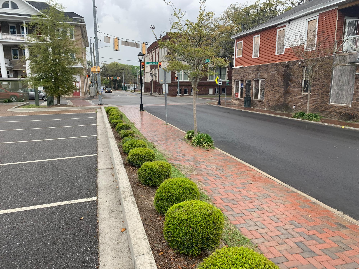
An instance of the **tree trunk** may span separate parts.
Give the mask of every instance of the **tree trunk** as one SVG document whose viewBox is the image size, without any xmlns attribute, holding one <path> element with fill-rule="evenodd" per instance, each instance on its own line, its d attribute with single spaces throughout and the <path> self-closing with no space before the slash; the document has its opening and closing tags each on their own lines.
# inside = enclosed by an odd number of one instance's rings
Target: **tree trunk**
<svg viewBox="0 0 359 269">
<path fill-rule="evenodd" d="M 60 100 L 61 96 L 59 94 L 57 97 L 57 105 L 60 105 Z"/>
<path fill-rule="evenodd" d="M 194 128 L 194 134 L 196 135 L 198 131 L 197 130 L 197 123 L 196 106 L 197 92 L 198 80 L 194 80 L 193 82 L 192 80 L 193 96 L 193 112 Z"/>
</svg>

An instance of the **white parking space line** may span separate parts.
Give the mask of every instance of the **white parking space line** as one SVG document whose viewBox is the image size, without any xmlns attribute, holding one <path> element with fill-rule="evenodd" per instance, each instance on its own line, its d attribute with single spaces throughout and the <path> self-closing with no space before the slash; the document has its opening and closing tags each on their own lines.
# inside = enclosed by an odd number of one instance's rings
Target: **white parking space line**
<svg viewBox="0 0 359 269">
<path fill-rule="evenodd" d="M 70 118 L 72 119 L 76 119 L 76 120 L 81 118 Z"/>
<path fill-rule="evenodd" d="M 89 117 L 87 118 L 93 119 L 95 117 Z"/>
<path fill-rule="evenodd" d="M 15 129 L 13 130 L 20 131 L 25 130 L 23 129 Z"/>
<path fill-rule="evenodd" d="M 34 130 L 39 130 L 43 128 L 39 128 L 38 127 L 34 128 L 30 128 Z"/>
<path fill-rule="evenodd" d="M 31 142 L 35 142 L 50 141 L 58 140 L 73 139 L 87 138 L 91 137 L 95 137 L 98 135 L 90 135 L 92 136 L 87 136 L 73 137 L 61 138 L 57 138 L 53 139 L 51 138 L 40 140 L 31 140 Z M 0 142 L 0 144 L 7 144 L 22 143 L 26 143 L 30 141 L 8 141 L 6 142 Z"/>
<path fill-rule="evenodd" d="M 30 121 L 36 122 L 40 122 L 42 120 L 32 120 Z"/>
<path fill-rule="evenodd" d="M 2 210 L 0 211 L 0 215 L 12 213 L 27 211 L 32 210 L 41 209 L 66 205 L 81 203 L 95 201 L 97 200 L 97 197 L 90 197 L 92 198 L 87 198 L 83 199 L 73 200 L 61 202 L 46 204 L 39 205 L 26 207 L 10 209 L 6 210 Z"/>
<path fill-rule="evenodd" d="M 80 127 L 91 126 L 95 126 L 98 124 L 94 123 L 96 124 L 83 125 L 67 126 L 53 127 L 51 126 L 46 128 L 52 129 L 61 128 L 73 128 Z M 0 130 L 0 132 L 13 131 L 18 131 L 31 130 L 29 129 L 34 130 L 41 130 L 45 128 L 35 127 L 34 128 L 24 129 L 12 129 L 4 130 Z"/>
<path fill-rule="evenodd" d="M 12 163 L 8 163 L 0 164 L 0 166 L 16 165 L 19 164 L 35 163 L 44 162 L 53 161 L 64 160 L 80 158 L 93 157 L 98 155 L 96 154 L 91 154 L 89 155 L 85 155 L 69 157 L 64 157 L 49 159 L 38 160 L 26 161 Z"/>
<path fill-rule="evenodd" d="M 55 127 L 49 127 L 47 128 L 53 129 L 57 128 Z"/>
<path fill-rule="evenodd" d="M 0 130 L 0 132 L 3 132 L 8 130 Z"/>
<path fill-rule="evenodd" d="M 61 121 L 63 119 L 53 119 L 51 120 L 57 121 Z"/>
<path fill-rule="evenodd" d="M 5 122 L 12 123 L 18 123 L 20 121 L 7 121 Z"/>
<path fill-rule="evenodd" d="M 71 128 L 73 126 L 62 126 L 65 128 Z"/>
</svg>

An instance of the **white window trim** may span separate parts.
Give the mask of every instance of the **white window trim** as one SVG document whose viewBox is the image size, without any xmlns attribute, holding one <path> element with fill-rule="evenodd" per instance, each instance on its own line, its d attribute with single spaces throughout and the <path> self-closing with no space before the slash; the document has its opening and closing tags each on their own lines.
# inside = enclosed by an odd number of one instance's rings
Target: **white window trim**
<svg viewBox="0 0 359 269">
<path fill-rule="evenodd" d="M 305 50 L 308 51 L 315 50 L 317 45 L 317 38 L 318 28 L 319 16 L 317 15 L 318 16 L 311 17 L 306 19 L 306 23 L 305 40 Z M 315 44 L 314 48 L 312 49 L 308 49 L 307 46 L 308 28 L 308 25 L 309 21 L 315 20 L 315 18 L 317 22 L 316 27 Z"/>
<path fill-rule="evenodd" d="M 71 28 L 70 30 L 69 28 L 69 33 L 68 33 L 71 40 L 75 40 L 75 28 Z M 71 39 L 71 31 L 73 31 L 73 36 Z"/>
<path fill-rule="evenodd" d="M 281 27 L 283 28 L 279 28 L 277 29 L 276 42 L 276 50 L 275 55 L 281 55 L 285 53 L 285 41 L 286 27 Z M 282 30 L 284 30 L 284 34 L 283 45 L 283 49 L 284 47 L 283 53 L 278 53 L 278 32 Z"/>
<path fill-rule="evenodd" d="M 20 56 L 20 52 L 19 48 L 11 48 L 11 54 L 12 60 L 19 60 Z M 18 50 L 18 59 L 14 59 L 13 54 L 13 50 Z"/>
<path fill-rule="evenodd" d="M 254 79 L 253 82 L 252 90 L 253 100 L 262 100 L 261 97 L 261 91 L 262 93 L 261 85 L 262 81 L 266 79 Z M 255 93 L 254 89 L 255 85 L 255 81 L 258 81 L 258 97 L 259 98 L 255 99 L 254 94 Z"/>
<path fill-rule="evenodd" d="M 12 34 L 10 32 L 10 28 L 11 26 L 15 26 L 15 31 L 16 31 L 15 35 L 17 35 L 17 29 L 16 24 L 9 24 L 9 34 Z"/>
<path fill-rule="evenodd" d="M 254 36 L 253 37 L 253 45 L 252 58 L 259 58 L 260 55 L 259 51 L 260 53 L 260 35 L 256 35 Z M 254 43 L 255 37 L 259 37 L 258 50 L 258 56 L 256 57 L 254 57 L 254 46 L 255 44 Z"/>
<path fill-rule="evenodd" d="M 243 55 L 243 40 L 236 42 L 236 49 L 235 47 L 236 53 L 236 58 L 242 57 Z M 238 56 L 238 43 L 242 43 L 242 55 Z"/>
</svg>

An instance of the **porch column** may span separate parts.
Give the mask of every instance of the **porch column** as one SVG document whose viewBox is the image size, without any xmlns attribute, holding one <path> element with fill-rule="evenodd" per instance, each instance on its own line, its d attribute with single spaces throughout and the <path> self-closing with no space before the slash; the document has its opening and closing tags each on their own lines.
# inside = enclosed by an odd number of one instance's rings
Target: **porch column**
<svg viewBox="0 0 359 269">
<path fill-rule="evenodd" d="M 26 60 L 26 64 L 25 62 L 26 67 L 26 71 L 27 77 L 30 77 L 31 75 L 30 65 L 30 61 L 28 60 Z M 25 45 L 25 58 L 27 59 L 29 57 L 29 50 L 28 45 Z"/>
<path fill-rule="evenodd" d="M 2 78 L 6 78 L 8 77 L 7 75 L 7 71 L 5 63 L 5 59 L 4 55 L 3 44 L 0 43 L 0 63 Z"/>
</svg>

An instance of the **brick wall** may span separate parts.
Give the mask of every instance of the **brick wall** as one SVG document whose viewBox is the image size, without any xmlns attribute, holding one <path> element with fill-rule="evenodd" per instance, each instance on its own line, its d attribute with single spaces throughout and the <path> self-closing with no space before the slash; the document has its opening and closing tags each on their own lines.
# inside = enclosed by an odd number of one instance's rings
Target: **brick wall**
<svg viewBox="0 0 359 269">
<path fill-rule="evenodd" d="M 233 81 L 240 80 L 252 80 L 251 94 L 252 100 L 252 107 L 273 110 L 292 112 L 295 104 L 295 111 L 306 111 L 307 99 L 307 94 L 302 93 L 302 82 L 303 76 L 302 67 L 299 61 L 292 61 L 288 62 L 277 63 L 237 68 L 233 69 Z M 359 75 L 356 75 L 356 80 L 352 106 L 334 105 L 329 103 L 330 99 L 331 73 L 331 69 L 326 68 L 328 74 L 324 75 L 316 76 L 312 84 L 312 92 L 310 96 L 310 112 L 315 112 L 327 117 L 337 118 L 341 119 L 343 115 L 352 113 L 359 119 Z M 265 91 L 263 100 L 253 100 L 253 79 L 265 79 Z M 243 98 L 235 98 L 233 93 L 232 99 L 243 107 Z"/>
</svg>

